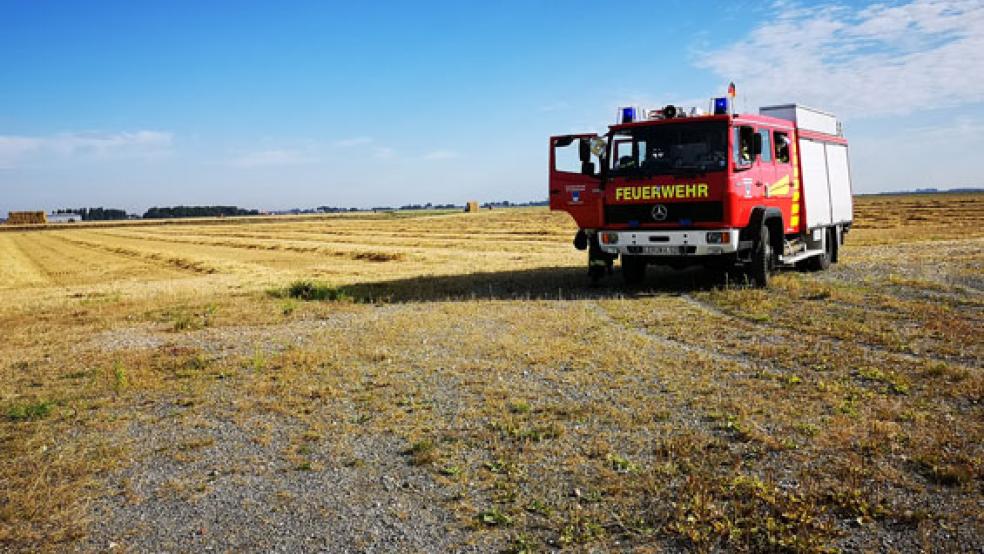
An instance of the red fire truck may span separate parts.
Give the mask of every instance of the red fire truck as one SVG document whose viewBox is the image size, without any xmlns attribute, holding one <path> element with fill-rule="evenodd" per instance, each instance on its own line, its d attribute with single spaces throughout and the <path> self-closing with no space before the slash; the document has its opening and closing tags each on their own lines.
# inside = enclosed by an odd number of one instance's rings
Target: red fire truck
<svg viewBox="0 0 984 554">
<path fill-rule="evenodd" d="M 629 285 L 641 282 L 650 263 L 679 267 L 700 264 L 720 271 L 738 269 L 756 286 L 766 287 L 771 274 L 781 267 L 793 266 L 820 271 L 837 261 L 839 248 L 852 223 L 852 194 L 847 145 L 839 121 L 831 114 L 794 104 L 761 107 L 758 114 L 734 113 L 732 96 L 713 99 L 707 114 L 670 105 L 661 109 L 619 108 L 617 121 L 604 136 L 585 134 L 550 137 L 549 208 L 568 212 L 580 228 L 573 241 L 576 248 L 588 251 L 590 280 L 595 283 L 612 270 L 615 259 L 620 258 L 624 279 Z"/>
</svg>

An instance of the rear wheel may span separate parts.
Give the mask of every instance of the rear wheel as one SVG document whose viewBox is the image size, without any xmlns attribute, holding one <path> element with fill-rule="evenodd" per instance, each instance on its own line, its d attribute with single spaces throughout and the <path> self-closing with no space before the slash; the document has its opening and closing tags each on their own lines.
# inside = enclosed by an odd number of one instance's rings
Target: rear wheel
<svg viewBox="0 0 984 554">
<path fill-rule="evenodd" d="M 628 285 L 637 285 L 643 282 L 645 278 L 646 269 L 647 265 L 645 260 L 637 256 L 627 256 L 623 255 L 621 258 L 621 267 L 624 281 Z"/>
<path fill-rule="evenodd" d="M 831 229 L 824 229 L 823 240 L 823 253 L 806 260 L 806 268 L 811 271 L 822 271 L 828 269 L 834 255 L 834 241 L 831 237 Z"/>
<path fill-rule="evenodd" d="M 760 233 L 760 237 L 753 253 L 748 273 L 750 279 L 756 288 L 764 288 L 768 286 L 769 279 L 773 264 L 773 249 L 771 243 L 769 230 L 767 226 L 762 226 Z"/>
</svg>

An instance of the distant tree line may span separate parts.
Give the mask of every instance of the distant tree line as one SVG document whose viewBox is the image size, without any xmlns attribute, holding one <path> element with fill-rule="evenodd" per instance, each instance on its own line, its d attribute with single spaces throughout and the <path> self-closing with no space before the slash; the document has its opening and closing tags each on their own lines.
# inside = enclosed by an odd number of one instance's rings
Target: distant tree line
<svg viewBox="0 0 984 554">
<path fill-rule="evenodd" d="M 520 203 L 511 202 L 507 200 L 504 201 L 494 202 L 486 202 L 481 205 L 482 208 L 498 208 L 521 207 L 527 207 L 544 206 L 549 205 L 549 200 L 535 201 L 531 201 Z"/>
<path fill-rule="evenodd" d="M 355 212 L 359 211 L 359 208 L 351 207 L 347 208 L 343 207 L 325 206 L 319 206 L 317 209 L 317 213 L 336 213 L 351 212 Z"/>
<path fill-rule="evenodd" d="M 128 215 L 125 210 L 117 209 L 109 209 L 101 207 L 95 208 L 61 209 L 54 212 L 57 214 L 76 214 L 80 216 L 83 221 L 96 221 L 119 220 L 127 219 Z"/>
<path fill-rule="evenodd" d="M 462 207 L 451 204 L 433 204 L 429 202 L 425 204 L 411 204 L 402 206 L 398 209 L 403 210 L 433 210 L 456 209 Z"/>
<path fill-rule="evenodd" d="M 174 207 L 151 207 L 142 217 L 148 219 L 186 218 L 203 217 L 255 216 L 259 214 L 258 210 L 243 209 L 233 206 L 178 206 Z"/>
<path fill-rule="evenodd" d="M 965 188 L 940 189 L 936 188 L 918 188 L 914 190 L 900 191 L 889 191 L 876 193 L 880 195 L 893 195 L 916 194 L 954 193 L 973 193 L 984 192 L 984 188 L 978 188 L 969 187 Z"/>
</svg>

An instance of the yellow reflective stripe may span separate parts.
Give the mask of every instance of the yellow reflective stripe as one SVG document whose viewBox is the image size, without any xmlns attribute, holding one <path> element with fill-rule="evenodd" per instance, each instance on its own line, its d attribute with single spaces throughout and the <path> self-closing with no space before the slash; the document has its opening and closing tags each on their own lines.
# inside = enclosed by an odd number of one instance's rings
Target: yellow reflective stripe
<svg viewBox="0 0 984 554">
<path fill-rule="evenodd" d="M 790 177 L 786 175 L 774 183 L 769 186 L 769 196 L 780 195 L 785 195 L 789 194 L 790 190 Z"/>
<path fill-rule="evenodd" d="M 795 228 L 799 226 L 799 221 L 800 219 L 798 215 L 792 215 L 790 221 L 790 227 L 791 227 Z"/>
<path fill-rule="evenodd" d="M 791 212 L 794 216 L 795 215 L 799 214 L 800 209 L 800 205 L 797 203 L 793 203 Z"/>
</svg>

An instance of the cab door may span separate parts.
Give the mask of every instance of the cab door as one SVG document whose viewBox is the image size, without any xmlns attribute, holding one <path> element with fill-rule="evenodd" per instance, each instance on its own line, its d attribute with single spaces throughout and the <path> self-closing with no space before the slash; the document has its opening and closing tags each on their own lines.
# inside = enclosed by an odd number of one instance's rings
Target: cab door
<svg viewBox="0 0 984 554">
<path fill-rule="evenodd" d="M 756 195 L 761 198 L 767 199 L 771 199 L 770 187 L 776 180 L 777 171 L 774 162 L 771 133 L 770 127 L 758 127 L 755 129 L 756 135 L 754 147 L 755 153 L 755 164 L 758 170 L 755 183 Z M 764 202 L 769 206 L 772 202 Z"/>
<path fill-rule="evenodd" d="M 550 209 L 568 212 L 581 229 L 594 229 L 601 227 L 603 205 L 601 187 L 601 158 L 591 151 L 591 140 L 599 138 L 593 134 L 581 134 L 550 137 L 549 200 Z"/>
<path fill-rule="evenodd" d="M 767 137 L 769 133 L 768 129 L 760 129 L 753 123 L 736 121 L 733 128 L 731 140 L 732 152 L 732 168 L 730 210 L 732 223 L 738 226 L 747 225 L 754 207 L 765 205 L 768 195 L 768 189 L 775 175 L 775 168 L 772 163 L 771 146 L 765 162 L 763 158 L 764 142 L 763 134 Z"/>
</svg>

